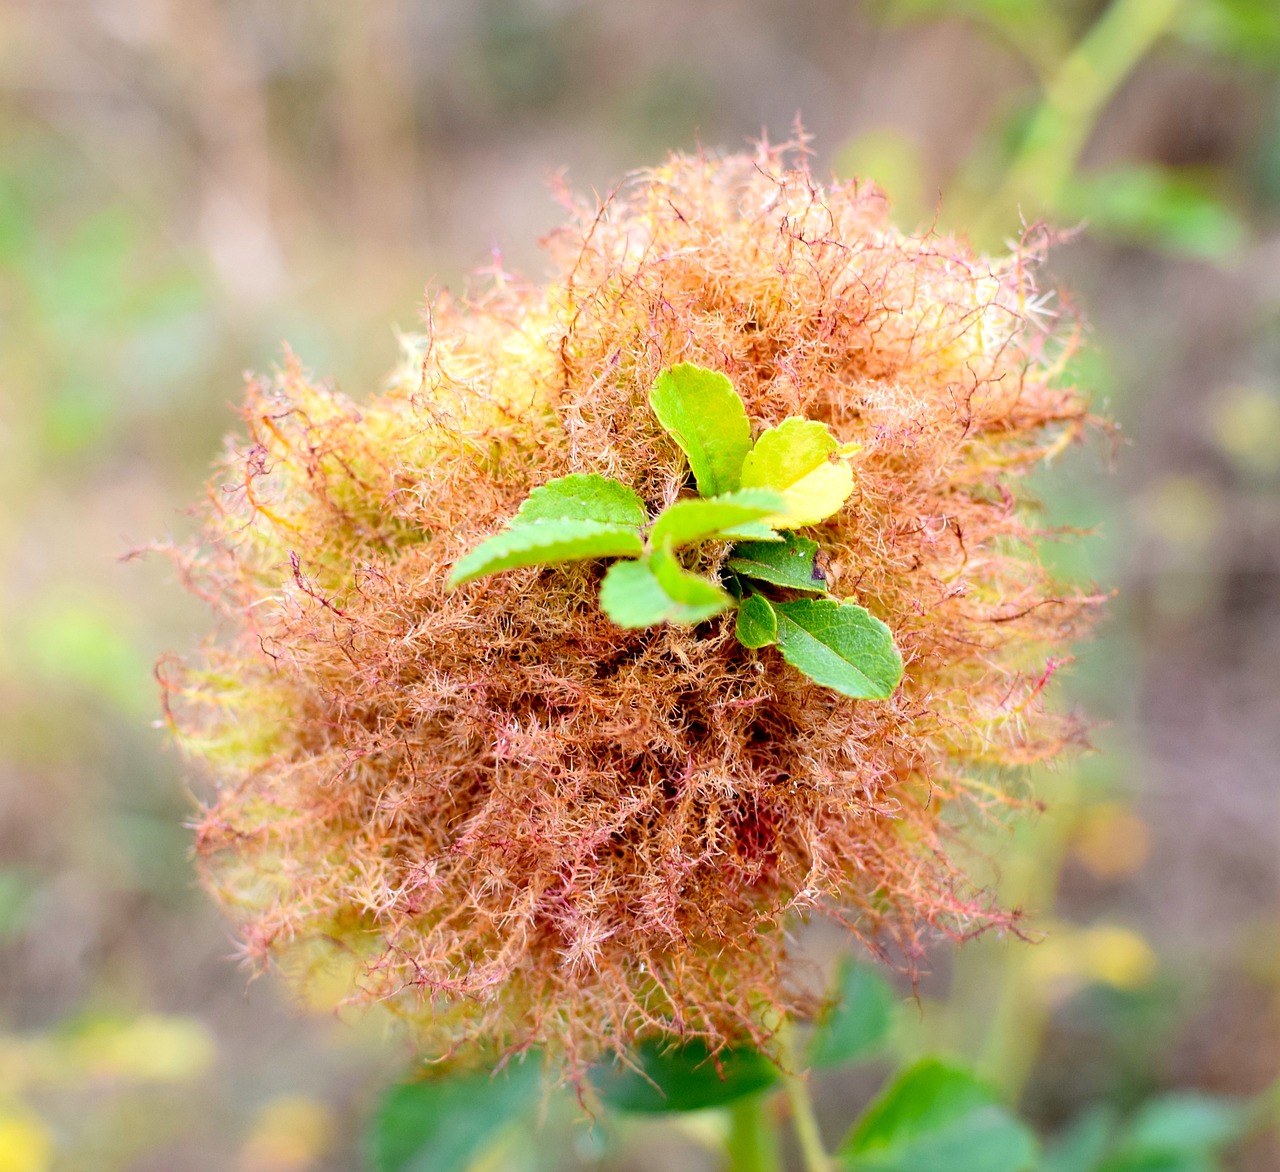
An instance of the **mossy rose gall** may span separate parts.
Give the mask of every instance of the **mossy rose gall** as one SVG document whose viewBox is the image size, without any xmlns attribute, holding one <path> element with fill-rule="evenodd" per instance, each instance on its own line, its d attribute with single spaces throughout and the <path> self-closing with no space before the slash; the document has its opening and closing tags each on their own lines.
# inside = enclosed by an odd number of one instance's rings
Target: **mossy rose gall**
<svg viewBox="0 0 1280 1172">
<path fill-rule="evenodd" d="M 763 1041 L 782 1014 L 811 1007 L 789 967 L 787 921 L 821 913 L 913 959 L 929 930 L 963 936 L 1007 920 L 949 862 L 941 811 L 966 794 L 987 805 L 1011 771 L 1056 753 L 1075 736 L 1071 723 L 1042 707 L 1045 668 L 1085 626 L 1092 602 L 1055 586 L 1037 560 L 1018 479 L 1086 426 L 1086 406 L 1060 373 L 1069 345 L 1038 312 L 1028 251 L 985 260 L 953 238 L 905 236 L 890 225 L 881 193 L 863 182 L 823 186 L 785 154 L 763 148 L 752 157 L 674 157 L 551 235 L 552 277 L 538 286 L 500 279 L 473 302 L 435 301 L 398 377 L 359 405 L 289 367 L 247 388 L 243 437 L 233 440 L 208 499 L 202 541 L 176 552 L 191 585 L 223 615 L 219 633 L 200 654 L 164 670 L 173 729 L 214 780 L 196 835 L 201 869 L 257 962 L 273 958 L 300 978 L 334 963 L 347 966 L 349 999 L 387 1004 L 411 1022 L 425 1052 L 542 1046 L 579 1064 L 654 1032 Z M 693 391 L 663 396 L 664 378 L 719 385 L 715 424 Z"/>
</svg>

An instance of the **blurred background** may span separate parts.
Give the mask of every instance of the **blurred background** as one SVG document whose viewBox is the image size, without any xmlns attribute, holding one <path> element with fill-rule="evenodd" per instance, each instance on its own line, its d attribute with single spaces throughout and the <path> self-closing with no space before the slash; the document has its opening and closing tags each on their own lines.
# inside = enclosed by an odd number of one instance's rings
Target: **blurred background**
<svg viewBox="0 0 1280 1172">
<path fill-rule="evenodd" d="M 357 400 L 398 360 L 395 327 L 413 329 L 426 287 L 461 289 L 478 266 L 542 272 L 536 240 L 560 218 L 547 186 L 562 171 L 577 192 L 600 191 L 674 148 L 741 149 L 763 132 L 779 142 L 803 116 L 817 174 L 871 176 L 889 190 L 900 225 L 958 227 L 989 248 L 1018 232 L 1018 213 L 1079 230 L 1053 251 L 1047 273 L 1090 323 L 1076 375 L 1121 431 L 1069 455 L 1040 479 L 1049 523 L 1097 531 L 1045 552 L 1066 576 L 1118 591 L 1097 639 L 1081 652 L 1057 699 L 1092 713 L 1102 751 L 1038 779 L 1045 816 L 987 841 L 1005 898 L 1025 905 L 1048 938 L 1036 947 L 993 940 L 936 955 L 917 1004 L 904 999 L 893 1045 L 899 1057 L 943 1048 L 978 1063 L 1048 1135 L 1091 1106 L 1121 1111 L 1168 1087 L 1250 1095 L 1274 1080 L 1280 1058 L 1280 3 L 1268 0 L 646 0 L 0 0 L 0 1171 L 358 1169 L 361 1130 L 380 1088 L 405 1070 L 410 1054 L 383 1028 L 303 1014 L 271 978 L 248 984 L 225 927 L 191 878 L 184 769 L 160 731 L 151 664 L 161 651 L 190 649 L 208 621 L 159 559 L 121 563 L 130 547 L 190 528 L 182 509 L 200 496 L 247 368 L 269 370 L 287 345 Z M 541 1142 L 542 1166 L 715 1167 L 695 1132 L 650 1126 L 602 1151 L 572 1126 Z M 832 1075 L 816 1085 L 819 1113 L 837 1135 L 884 1071 Z M 1231 1168 L 1280 1169 L 1274 1131 L 1237 1147 Z"/>
</svg>

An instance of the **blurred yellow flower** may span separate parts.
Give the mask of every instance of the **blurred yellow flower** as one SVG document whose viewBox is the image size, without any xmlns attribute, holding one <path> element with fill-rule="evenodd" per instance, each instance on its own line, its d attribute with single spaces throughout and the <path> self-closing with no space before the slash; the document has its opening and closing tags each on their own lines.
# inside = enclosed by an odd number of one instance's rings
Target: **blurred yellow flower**
<svg viewBox="0 0 1280 1172">
<path fill-rule="evenodd" d="M 1075 830 L 1071 847 L 1073 856 L 1095 877 L 1105 880 L 1116 880 L 1133 874 L 1142 868 L 1150 854 L 1150 831 L 1145 821 L 1121 804 L 1108 802 L 1097 805 L 1084 812 Z"/>
<path fill-rule="evenodd" d="M 126 1022 L 102 1021 L 94 1022 L 73 1038 L 68 1048 L 67 1057 L 72 1068 L 97 1077 L 114 1077 L 140 1081 L 172 1082 L 192 1079 L 207 1071 L 215 1056 L 215 1045 L 206 1026 L 194 1018 L 148 1015 Z"/>
<path fill-rule="evenodd" d="M 1147 941 L 1137 931 L 1118 925 L 1097 925 L 1085 928 L 1060 930 L 1031 952 L 1027 970 L 1029 977 L 1048 1000 L 1064 998 L 1091 984 L 1100 984 L 1123 990 L 1138 989 L 1149 983 L 1158 969 L 1158 959 Z"/>
<path fill-rule="evenodd" d="M 53 1146 L 52 1135 L 44 1123 L 33 1113 L 16 1105 L 0 1106 L 0 1172 L 43 1172 L 52 1166 Z"/>
<path fill-rule="evenodd" d="M 197 1019 L 183 1016 L 145 1015 L 132 1019 L 97 1019 L 81 1023 L 67 1032 L 21 1036 L 0 1036 L 0 1094 L 17 1092 L 30 1087 L 77 1087 L 96 1080 L 121 1080 L 127 1082 L 184 1082 L 197 1078 L 208 1070 L 216 1055 L 216 1045 L 207 1027 Z"/>
<path fill-rule="evenodd" d="M 262 1110 L 242 1150 L 239 1166 L 241 1172 L 290 1172 L 307 1167 L 322 1155 L 332 1139 L 333 1127 L 328 1108 L 322 1103 L 306 1096 L 281 1096 L 269 1101 Z"/>
</svg>

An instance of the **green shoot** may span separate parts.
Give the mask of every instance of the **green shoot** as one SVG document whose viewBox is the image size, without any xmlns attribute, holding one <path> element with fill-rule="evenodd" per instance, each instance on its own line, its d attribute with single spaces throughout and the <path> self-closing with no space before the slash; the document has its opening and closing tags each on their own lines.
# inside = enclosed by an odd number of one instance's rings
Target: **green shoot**
<svg viewBox="0 0 1280 1172">
<path fill-rule="evenodd" d="M 736 606 L 735 632 L 740 645 L 753 650 L 776 645 L 785 661 L 819 684 L 850 698 L 883 699 L 891 696 L 901 679 L 903 664 L 889 628 L 862 607 L 829 598 L 818 544 L 790 530 L 820 522 L 839 510 L 854 488 L 849 462 L 859 445 L 839 443 L 823 423 L 793 417 L 763 432 L 753 445 L 743 402 L 725 375 L 684 363 L 660 374 L 649 395 L 657 419 L 686 455 L 700 495 L 675 501 L 651 519 L 642 499 L 629 486 L 595 473 L 574 473 L 533 489 L 504 530 L 486 540 L 456 563 L 447 583 L 451 588 L 506 569 L 617 557 L 600 582 L 600 606 L 622 628 L 638 629 L 664 623 L 695 625 Z M 730 544 L 725 585 L 687 569 L 675 551 L 715 541 Z M 789 599 L 786 592 L 821 596 Z"/>
<path fill-rule="evenodd" d="M 733 599 L 727 592 L 707 579 L 683 569 L 669 551 L 657 551 L 644 560 L 616 562 L 606 573 L 601 585 L 600 600 L 602 609 L 616 624 L 625 628 L 640 628 L 667 622 L 694 624 L 732 607 Z"/>
</svg>

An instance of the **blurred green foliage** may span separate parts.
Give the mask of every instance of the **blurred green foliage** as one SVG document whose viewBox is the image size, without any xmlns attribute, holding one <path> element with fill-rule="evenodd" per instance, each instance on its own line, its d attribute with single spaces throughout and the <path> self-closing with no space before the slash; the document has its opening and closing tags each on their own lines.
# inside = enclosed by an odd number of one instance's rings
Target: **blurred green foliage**
<svg viewBox="0 0 1280 1172">
<path fill-rule="evenodd" d="M 1033 1133 L 1000 1105 L 998 1094 L 964 1069 L 933 1059 L 924 1059 L 905 1070 L 874 1100 L 840 1146 L 839 1158 L 846 1167 L 901 1172 L 1020 1172 L 1033 1166 L 1038 1151 Z"/>
<path fill-rule="evenodd" d="M 536 1055 L 508 1065 L 497 1075 L 485 1070 L 461 1076 L 431 1078 L 399 1085 L 383 1098 L 371 1128 L 370 1164 L 378 1172 L 446 1172 L 466 1169 L 495 1133 L 528 1112 L 541 1095 L 542 1069 Z"/>
<path fill-rule="evenodd" d="M 1043 1150 L 1033 1130 L 1006 1105 L 999 1091 L 953 1060 L 926 1057 L 906 1062 L 864 1107 L 831 1155 L 804 1148 L 804 1171 L 935 1172 L 1214 1172 L 1227 1149 L 1264 1125 L 1280 1083 L 1251 1100 L 1187 1093 L 1158 1096 L 1124 1116 L 1109 1103 L 1089 1108 L 1058 1131 Z M 569 1111 L 554 1112 L 539 1126 L 529 1118 L 542 1081 L 538 1062 L 529 1060 L 491 1075 L 481 1070 L 450 1077 L 438 1074 L 394 1087 L 384 1097 L 371 1129 L 372 1166 L 380 1172 L 457 1172 L 486 1167 L 556 1168 L 556 1155 L 568 1146 Z M 728 1156 L 732 1169 L 774 1172 L 782 1166 L 773 1126 L 783 1099 L 779 1084 L 796 1085 L 796 1074 L 749 1050 L 710 1052 L 698 1043 L 654 1044 L 637 1047 L 630 1068 L 610 1063 L 591 1078 L 595 1105 L 617 1114 L 603 1136 L 602 1155 L 626 1144 L 626 1118 L 660 1116 L 685 1121 L 707 1146 Z M 844 959 L 827 1018 L 817 1026 L 809 1046 L 827 1057 L 826 1067 L 855 1066 L 880 1047 L 900 1009 L 879 972 Z M 547 1158 L 527 1158 L 534 1147 L 513 1139 L 513 1129 L 537 1132 Z M 837 1056 L 850 1021 L 861 1018 L 860 1043 Z M 512 1163 L 511 1152 L 519 1150 L 527 1157 Z"/>
<path fill-rule="evenodd" d="M 754 1049 L 726 1049 L 713 1053 L 697 1039 L 681 1044 L 660 1038 L 641 1042 L 629 1058 L 629 1064 L 613 1063 L 598 1069 L 593 1079 L 593 1089 L 603 1104 L 612 1110 L 644 1114 L 695 1111 L 730 1103 L 766 1090 L 779 1080 L 775 1066 Z"/>
</svg>

